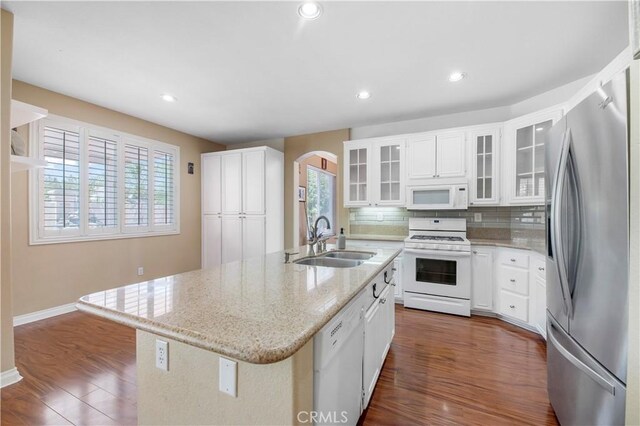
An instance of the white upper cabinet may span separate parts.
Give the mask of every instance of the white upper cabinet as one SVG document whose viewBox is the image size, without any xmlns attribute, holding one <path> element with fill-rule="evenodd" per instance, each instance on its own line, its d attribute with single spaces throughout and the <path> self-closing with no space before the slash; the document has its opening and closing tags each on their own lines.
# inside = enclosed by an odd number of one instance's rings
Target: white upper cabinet
<svg viewBox="0 0 640 426">
<path fill-rule="evenodd" d="M 203 214 L 222 214 L 221 178 L 222 174 L 221 161 L 221 156 L 202 156 L 202 208 Z"/>
<path fill-rule="evenodd" d="M 461 131 L 452 131 L 438 134 L 423 134 L 411 136 L 407 140 L 408 179 L 413 180 L 418 180 L 438 178 L 464 177 L 466 173 L 465 164 L 465 133 Z"/>
<path fill-rule="evenodd" d="M 506 174 L 504 183 L 506 201 L 510 204 L 518 204 L 529 205 L 544 204 L 544 181 L 545 177 L 544 150 L 547 135 L 553 124 L 562 117 L 562 107 L 548 110 L 509 121 L 505 127 L 505 151 L 504 162 Z"/>
<path fill-rule="evenodd" d="M 227 214 L 240 214 L 242 210 L 242 153 L 234 153 L 232 154 L 226 154 L 221 156 L 222 168 L 222 213 Z"/>
<path fill-rule="evenodd" d="M 500 201 L 499 186 L 500 132 L 500 128 L 489 128 L 470 132 L 471 166 L 472 170 L 470 182 L 470 190 L 471 194 L 470 205 L 497 205 Z"/>
<path fill-rule="evenodd" d="M 436 177 L 436 139 L 435 135 L 417 135 L 409 138 L 407 142 L 408 175 L 410 179 L 427 179 Z"/>
<path fill-rule="evenodd" d="M 374 143 L 374 152 L 372 164 L 375 169 L 371 171 L 372 184 L 375 188 L 375 192 L 373 204 L 377 206 L 404 206 L 404 177 L 405 173 L 404 168 L 404 140 L 387 140 Z"/>
<path fill-rule="evenodd" d="M 256 214 L 261 215 L 265 214 L 265 151 L 249 151 L 242 154 L 242 190 L 243 204 L 242 213 L 247 214 Z"/>
<path fill-rule="evenodd" d="M 351 141 L 345 142 L 344 151 L 344 203 L 345 207 L 358 207 L 371 205 L 370 186 L 369 182 L 370 180 L 371 154 L 372 148 L 369 141 Z"/>
<path fill-rule="evenodd" d="M 377 138 L 375 139 L 345 142 L 344 149 L 345 162 L 344 167 L 345 176 L 344 183 L 344 207 L 391 206 L 404 206 L 405 154 L 405 141 L 401 138 Z"/>
<path fill-rule="evenodd" d="M 464 177 L 466 173 L 465 166 L 465 136 L 464 132 L 450 132 L 436 135 L 436 156 L 437 160 L 436 169 L 436 178 L 459 177 Z"/>
</svg>

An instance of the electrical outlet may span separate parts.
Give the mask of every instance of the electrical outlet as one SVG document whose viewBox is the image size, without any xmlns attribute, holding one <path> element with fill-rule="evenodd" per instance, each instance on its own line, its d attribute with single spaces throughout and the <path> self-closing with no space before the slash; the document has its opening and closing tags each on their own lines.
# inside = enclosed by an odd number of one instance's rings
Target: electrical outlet
<svg viewBox="0 0 640 426">
<path fill-rule="evenodd" d="M 237 362 L 221 357 L 219 359 L 219 390 L 222 392 L 237 398 Z"/>
<path fill-rule="evenodd" d="M 481 222 L 482 220 L 482 213 L 474 213 L 474 222 Z"/>
<path fill-rule="evenodd" d="M 169 363 L 168 342 L 156 339 L 156 367 L 164 371 L 168 371 Z"/>
<path fill-rule="evenodd" d="M 377 221 L 383 221 L 384 219 L 384 214 L 382 213 L 377 213 Z"/>
<path fill-rule="evenodd" d="M 138 267 L 137 270 L 137 274 L 138 276 L 142 276 L 144 273 L 144 268 L 142 267 Z"/>
<path fill-rule="evenodd" d="M 356 219 L 356 214 L 354 213 L 350 213 L 350 219 L 351 221 L 355 221 Z"/>
</svg>

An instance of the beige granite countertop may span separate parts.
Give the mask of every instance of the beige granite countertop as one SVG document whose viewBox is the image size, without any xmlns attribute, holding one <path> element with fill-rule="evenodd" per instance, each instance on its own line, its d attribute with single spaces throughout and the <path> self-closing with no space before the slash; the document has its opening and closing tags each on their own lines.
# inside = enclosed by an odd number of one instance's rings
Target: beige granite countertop
<svg viewBox="0 0 640 426">
<path fill-rule="evenodd" d="M 472 245 L 478 245 L 502 247 L 531 250 L 544 255 L 546 250 L 545 240 L 537 238 L 523 238 L 501 239 L 487 239 L 469 238 Z"/>
<path fill-rule="evenodd" d="M 359 266 L 352 268 L 313 267 L 284 262 L 284 251 L 252 259 L 224 264 L 210 269 L 197 270 L 104 291 L 82 297 L 77 304 L 78 309 L 133 327 L 173 339 L 240 360 L 258 364 L 274 363 L 290 357 L 307 342 L 400 253 L 399 249 L 368 249 L 377 254 Z M 305 247 L 301 247 L 297 251 L 304 254 Z M 296 255 L 293 260 L 304 256 Z"/>
</svg>

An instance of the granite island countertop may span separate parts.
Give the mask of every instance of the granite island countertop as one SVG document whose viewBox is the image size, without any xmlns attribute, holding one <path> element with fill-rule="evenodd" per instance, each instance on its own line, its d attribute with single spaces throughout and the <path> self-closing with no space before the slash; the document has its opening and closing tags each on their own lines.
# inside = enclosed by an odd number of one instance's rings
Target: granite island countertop
<svg viewBox="0 0 640 426">
<path fill-rule="evenodd" d="M 377 254 L 359 266 L 351 268 L 314 267 L 284 262 L 284 252 L 278 252 L 264 256 L 156 279 L 91 294 L 80 298 L 76 306 L 79 310 L 236 359 L 256 364 L 274 363 L 288 358 L 301 348 L 400 253 L 401 249 L 364 249 Z M 301 247 L 295 251 L 303 254 L 307 247 Z M 291 256 L 292 261 L 306 256 Z"/>
</svg>

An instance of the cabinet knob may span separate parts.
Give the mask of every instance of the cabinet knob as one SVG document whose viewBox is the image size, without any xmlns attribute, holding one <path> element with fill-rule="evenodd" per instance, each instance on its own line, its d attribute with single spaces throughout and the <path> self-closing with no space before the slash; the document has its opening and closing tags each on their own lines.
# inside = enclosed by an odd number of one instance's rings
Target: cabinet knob
<svg viewBox="0 0 640 426">
<path fill-rule="evenodd" d="M 386 298 L 384 298 L 380 300 L 381 305 L 382 304 L 386 303 Z"/>
<path fill-rule="evenodd" d="M 516 262 L 516 259 L 515 258 L 511 258 L 510 261 L 512 262 Z"/>
<path fill-rule="evenodd" d="M 479 253 L 475 250 L 474 249 L 473 254 L 477 254 Z"/>
<path fill-rule="evenodd" d="M 544 271 L 546 269 L 543 267 L 538 267 L 539 272 L 540 271 Z"/>
<path fill-rule="evenodd" d="M 512 309 L 515 309 L 515 305 L 512 304 L 508 306 Z"/>
<path fill-rule="evenodd" d="M 516 281 L 516 280 L 512 278 L 511 280 L 510 278 L 510 282 L 515 283 Z"/>
</svg>

